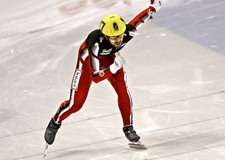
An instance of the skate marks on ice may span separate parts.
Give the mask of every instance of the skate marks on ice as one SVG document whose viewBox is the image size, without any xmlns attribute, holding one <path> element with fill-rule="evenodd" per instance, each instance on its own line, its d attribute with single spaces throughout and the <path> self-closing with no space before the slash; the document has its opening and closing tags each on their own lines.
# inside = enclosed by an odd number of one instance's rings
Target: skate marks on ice
<svg viewBox="0 0 225 160">
<path fill-rule="evenodd" d="M 137 131 L 140 135 L 143 143 L 147 146 L 148 150 L 145 152 L 146 157 L 152 157 L 151 154 L 162 156 L 166 156 L 173 155 L 167 147 L 171 145 L 171 141 L 173 146 L 180 145 L 181 153 L 190 151 L 181 151 L 190 148 L 191 152 L 198 151 L 204 151 L 204 143 L 200 142 L 198 146 L 194 149 L 193 147 L 185 147 L 189 138 L 190 138 L 193 143 L 202 137 L 194 139 L 192 137 L 202 133 L 207 132 L 209 128 L 215 127 L 214 130 L 221 128 L 221 121 L 225 118 L 221 108 L 217 109 L 216 114 L 214 109 L 210 110 L 206 110 L 202 104 L 202 102 L 210 104 L 216 103 L 222 107 L 223 98 L 224 92 L 215 93 L 196 97 L 189 97 L 189 99 L 184 99 L 177 101 L 161 104 L 149 106 L 143 106 L 143 108 L 135 109 L 135 117 L 144 119 L 148 126 L 139 123 L 140 120 L 135 120 L 135 123 L 138 129 Z M 115 112 L 111 114 L 98 117 L 82 120 L 78 122 L 64 124 L 60 134 L 56 138 L 57 143 L 49 147 L 49 152 L 47 156 L 50 159 L 61 159 L 58 157 L 64 158 L 68 156 L 81 156 L 86 149 L 89 154 L 84 159 L 92 155 L 92 157 L 97 157 L 100 153 L 108 157 L 114 157 L 123 155 L 125 157 L 129 157 L 128 152 L 132 156 L 136 155 L 139 151 L 135 150 L 130 150 L 127 145 L 127 141 L 122 141 L 125 140 L 124 135 L 120 135 L 121 129 L 119 125 L 113 127 L 115 133 L 111 135 L 111 127 L 105 127 L 105 122 L 110 121 L 114 121 L 114 125 L 119 124 L 119 112 Z M 89 126 L 91 131 L 95 131 L 97 133 L 90 139 L 81 134 L 88 131 L 86 127 L 82 128 L 81 126 Z M 31 131 L 30 134 L 17 135 L 15 138 L 9 137 L 11 139 L 23 139 L 23 135 L 30 137 L 25 141 L 30 142 L 37 136 L 30 136 L 34 134 Z M 154 126 L 155 124 L 148 122 L 151 119 L 155 122 L 159 129 L 156 129 L 143 132 L 138 131 L 149 126 Z M 210 139 L 205 141 L 205 150 L 210 148 L 206 146 L 211 146 L 211 148 L 218 147 L 215 145 L 211 145 L 211 140 Z M 167 126 L 159 124 L 164 117 L 170 117 L 169 122 L 166 123 Z M 28 159 L 32 157 L 35 158 L 43 156 L 42 154 L 35 154 L 18 159 Z M 215 142 L 216 142 L 223 138 L 216 135 L 206 135 L 205 137 L 219 137 Z M 205 111 L 205 118 L 208 117 L 207 120 L 199 121 L 203 118 L 201 111 Z M 42 136 L 43 134 L 44 128 L 39 131 L 41 138 L 39 139 L 44 141 Z M 144 115 L 147 109 L 150 113 L 150 118 Z M 196 127 L 197 129 L 195 134 L 190 134 Z M 165 149 L 165 153 L 160 153 L 161 148 Z M 108 138 L 108 140 L 102 141 L 101 138 Z M 183 106 L 188 102 L 190 106 Z M 44 146 L 43 144 L 40 146 L 42 151 Z M 67 134 L 70 130 L 75 132 Z M 79 136 L 80 142 L 75 138 Z M 77 130 L 80 134 L 75 135 Z M 27 145 L 28 149 L 31 144 L 29 143 Z M 180 114 L 183 116 L 178 116 L 179 110 Z M 118 118 L 118 123 L 114 120 Z M 188 131 L 185 136 L 184 131 Z M 92 139 L 96 139 L 94 144 Z M 100 139 L 99 136 L 98 134 L 102 134 Z M 179 154 L 171 149 L 174 153 Z M 198 128 L 202 128 L 201 132 Z M 191 116 L 192 113 L 196 116 Z M 164 133 L 171 133 L 168 135 Z M 161 116 L 161 119 L 157 118 Z M 209 119 L 210 116 L 213 119 Z M 223 137 L 223 134 L 219 135 Z M 40 142 L 36 143 L 40 145 Z M 191 142 L 190 145 L 194 145 Z M 194 112 L 189 114 L 189 112 Z M 98 149 L 103 151 L 98 151 Z M 167 155 L 163 154 L 167 153 Z"/>
<path fill-rule="evenodd" d="M 0 23 L 1 30 L 0 31 L 0 37 L 6 37 L 15 35 L 20 34 L 32 33 L 43 30 L 71 21 L 75 19 L 93 17 L 97 14 L 101 12 L 105 12 L 106 9 L 109 10 L 114 7 L 117 8 L 121 6 L 128 7 L 132 5 L 130 0 L 120 0 L 116 1 L 104 0 L 72 0 L 68 1 L 60 0 L 49 0 L 47 1 L 41 0 L 25 1 L 23 0 L 18 3 L 12 0 L 4 0 L 0 2 L 1 8 L 0 15 L 1 13 L 0 21 L 4 23 Z M 81 25 L 77 23 L 76 26 Z"/>
<path fill-rule="evenodd" d="M 211 129 L 213 130 L 203 131 L 202 133 L 198 133 L 190 134 L 186 136 L 175 138 L 176 134 L 171 140 L 170 138 L 161 142 L 158 142 L 150 146 L 151 149 L 148 152 L 148 157 L 143 160 L 153 160 L 157 159 L 172 160 L 177 160 L 184 159 L 188 157 L 188 159 L 202 159 L 202 158 L 211 160 L 212 159 L 224 159 L 224 148 L 225 144 L 220 140 L 224 138 L 224 136 L 220 133 L 225 131 L 225 127 L 222 126 L 221 128 Z M 219 123 L 221 121 L 215 120 L 213 121 Z M 150 156 L 151 152 L 153 154 Z M 200 126 L 195 125 L 198 127 Z M 185 150 L 183 149 L 186 148 Z"/>
<path fill-rule="evenodd" d="M 144 158 L 154 158 L 154 156 L 163 157 L 169 157 L 174 156 L 183 157 L 185 153 L 194 154 L 195 157 L 198 152 L 203 152 L 203 153 L 207 150 L 212 150 L 218 152 L 216 148 L 224 146 L 224 142 L 220 140 L 223 138 L 223 134 L 219 133 L 224 130 L 224 126 L 221 126 L 221 122 L 225 117 L 225 116 L 199 121 L 196 120 L 197 116 L 201 113 L 197 113 L 196 117 L 192 117 L 188 120 L 188 116 L 186 114 L 181 117 L 180 121 L 178 117 L 171 114 L 171 120 L 172 124 L 168 124 L 168 126 L 153 130 L 142 133 L 140 135 L 147 148 L 146 152 L 143 152 Z M 104 133 L 100 136 L 104 139 L 107 134 L 110 134 L 109 128 L 105 128 L 93 136 L 93 137 L 86 142 L 87 138 L 86 138 L 80 134 L 73 133 L 76 135 L 70 134 L 60 133 L 59 137 L 55 139 L 57 143 L 52 145 L 49 149 L 49 152 L 47 156 L 50 159 L 54 159 L 69 158 L 73 156 L 76 156 L 84 159 L 89 157 L 88 154 L 92 155 L 93 159 L 100 159 L 109 158 L 124 157 L 137 156 L 137 153 L 141 158 L 140 153 L 141 151 L 134 149 L 129 149 L 127 145 L 127 141 L 124 141 L 125 137 L 123 136 L 106 140 L 101 140 L 98 134 Z M 101 123 L 100 121 L 105 121 L 109 120 L 106 115 L 105 119 L 104 117 L 99 118 L 84 121 L 84 122 L 65 124 L 64 131 L 62 132 L 68 132 L 70 129 L 74 131 L 77 129 L 77 126 L 88 125 L 92 123 L 100 125 L 99 129 L 104 128 L 104 122 Z M 143 118 L 148 120 L 148 118 L 143 116 L 143 112 L 146 112 L 146 109 L 151 111 L 154 115 L 156 109 L 164 106 L 166 109 L 159 111 L 162 112 L 170 108 L 176 110 L 180 110 L 179 108 L 184 101 L 178 102 L 146 108 L 141 110 L 135 111 L 137 117 L 140 117 L 141 114 Z M 82 130 L 79 126 L 79 132 L 84 133 L 88 131 L 86 129 Z M 71 136 L 73 140 L 73 137 L 79 137 L 80 141 L 76 140 L 71 141 Z M 61 145 L 64 143 L 71 144 L 69 145 L 72 147 L 65 148 L 65 145 Z M 198 102 L 199 100 L 204 101 L 200 99 L 192 99 L 192 101 Z M 97 141 L 93 143 L 91 142 L 93 138 L 98 139 Z M 111 117 L 111 120 L 120 115 L 118 114 Z M 187 119 L 190 123 L 187 123 L 181 119 Z M 81 154 L 86 151 L 86 157 Z M 176 123 L 172 121 L 173 119 L 179 121 L 179 123 L 177 121 Z M 97 130 L 94 128 L 90 129 L 94 132 Z M 62 139 L 66 140 L 63 143 Z M 98 154 L 103 155 L 99 157 Z M 179 125 L 181 122 L 184 124 Z M 206 99 L 209 97 L 203 97 Z M 164 115 L 161 113 L 161 115 L 167 117 Z M 121 129 L 115 129 L 119 131 Z M 222 155 L 217 155 L 218 157 Z M 174 125 L 177 123 L 178 125 Z M 66 138 L 62 137 L 66 136 Z"/>
<path fill-rule="evenodd" d="M 125 142 L 122 146 L 120 143 L 123 138 L 124 140 L 124 137 L 116 137 L 116 138 L 105 140 L 100 141 L 92 143 L 76 146 L 77 147 L 72 146 L 68 148 L 62 148 L 58 150 L 55 150 L 51 151 L 52 147 L 54 149 L 53 145 L 50 145 L 48 149 L 49 150 L 47 156 L 46 153 L 47 153 L 45 149 L 45 152 L 43 158 L 52 159 L 62 159 L 66 158 L 69 159 L 73 157 L 73 156 L 78 157 L 81 159 L 86 159 L 92 157 L 92 159 L 100 159 L 109 158 L 112 156 L 118 156 L 121 154 L 125 154 L 129 153 L 132 149 L 127 146 L 129 145 L 124 145 L 127 143 Z M 141 149 L 147 149 L 142 147 L 144 146 L 139 144 L 139 147 L 133 147 L 134 151 L 136 150 L 137 151 Z"/>
</svg>

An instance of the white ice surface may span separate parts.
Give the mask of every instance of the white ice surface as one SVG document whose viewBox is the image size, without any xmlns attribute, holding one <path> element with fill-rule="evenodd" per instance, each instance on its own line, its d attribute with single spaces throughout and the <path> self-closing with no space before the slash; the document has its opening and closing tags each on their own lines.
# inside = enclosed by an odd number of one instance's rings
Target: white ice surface
<svg viewBox="0 0 225 160">
<path fill-rule="evenodd" d="M 171 18 L 162 13 L 171 8 L 178 12 L 184 0 L 174 0 L 170 1 L 162 0 L 163 6 L 157 15 L 142 26 L 133 40 L 121 51 L 127 63 L 124 68 L 128 76 L 128 84 L 134 103 L 134 127 L 141 137 L 141 141 L 147 146 L 147 150 L 140 150 L 130 149 L 122 131 L 122 121 L 117 105 L 117 98 L 113 89 L 106 80 L 98 84 L 93 83 L 87 100 L 83 108 L 77 113 L 72 115 L 64 121 L 62 126 L 58 133 L 54 144 L 50 146 L 46 159 L 59 160 L 151 160 L 155 159 L 166 160 L 225 160 L 225 57 L 192 39 L 188 39 L 175 31 L 159 25 L 153 22 L 162 19 L 166 21 Z M 24 1 L 2 0 L 0 4 L 0 45 L 0 100 L 1 104 L 0 111 L 0 160 L 37 160 L 42 159 L 45 142 L 43 136 L 47 124 L 58 108 L 59 104 L 69 97 L 70 85 L 77 59 L 77 54 L 79 46 L 86 37 L 88 33 L 97 28 L 101 19 L 106 15 L 112 13 L 120 14 L 128 22 L 139 12 L 148 6 L 148 1 L 140 0 L 121 0 L 113 2 L 109 0 L 71 0 L 65 2 L 61 0 L 40 0 Z M 195 25 L 201 25 L 206 32 L 210 28 L 210 23 L 198 23 Z M 192 0 L 187 3 L 202 3 L 203 8 L 208 4 L 204 1 L 198 0 Z M 190 37 L 198 31 L 193 28 L 193 32 L 187 33 Z M 220 17 L 215 14 L 207 16 Z M 195 12 L 190 9 L 189 13 Z M 215 2 L 215 6 L 220 3 Z"/>
</svg>

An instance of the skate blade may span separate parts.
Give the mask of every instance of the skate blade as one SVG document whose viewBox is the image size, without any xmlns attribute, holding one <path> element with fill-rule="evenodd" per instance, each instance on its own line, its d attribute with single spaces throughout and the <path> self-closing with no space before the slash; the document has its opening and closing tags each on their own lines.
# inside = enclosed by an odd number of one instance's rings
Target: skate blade
<svg viewBox="0 0 225 160">
<path fill-rule="evenodd" d="M 130 148 L 141 149 L 147 149 L 146 146 L 140 143 L 137 143 L 133 142 L 128 144 Z"/>
<path fill-rule="evenodd" d="M 46 143 L 43 156 L 43 159 L 46 157 L 48 148 L 48 143 Z"/>
</svg>

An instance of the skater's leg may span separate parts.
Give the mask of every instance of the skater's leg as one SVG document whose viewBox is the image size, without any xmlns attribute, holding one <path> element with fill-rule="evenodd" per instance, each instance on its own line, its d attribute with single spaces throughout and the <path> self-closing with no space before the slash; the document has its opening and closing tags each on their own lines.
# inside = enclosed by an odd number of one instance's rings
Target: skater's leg
<svg viewBox="0 0 225 160">
<path fill-rule="evenodd" d="M 78 61 L 78 65 L 79 64 L 75 72 L 72 83 L 71 88 L 70 99 L 66 101 L 63 102 L 60 106 L 54 117 L 55 122 L 59 124 L 70 115 L 73 113 L 75 113 L 81 109 L 87 97 L 90 86 L 92 82 L 88 64 L 87 65 L 88 60 L 83 64 Z"/>
<path fill-rule="evenodd" d="M 61 125 L 61 122 L 65 119 L 70 115 L 80 110 L 82 107 L 86 99 L 92 80 L 91 81 L 91 76 L 89 71 L 88 58 L 83 65 L 78 59 L 78 63 L 77 68 L 74 75 L 71 87 L 71 91 L 70 98 L 69 100 L 63 102 L 54 116 L 51 120 L 45 132 L 45 139 L 48 144 L 52 144 L 54 142 L 55 136 L 57 132 Z"/>
<path fill-rule="evenodd" d="M 124 73 L 123 69 L 120 69 L 117 73 L 109 77 L 108 79 L 111 84 L 115 90 L 118 96 L 118 105 L 122 116 L 123 122 L 123 126 L 132 125 L 133 121 L 132 112 L 133 105 L 131 96 L 128 90 L 128 88 L 126 84 L 126 73 Z"/>
<path fill-rule="evenodd" d="M 126 78 L 126 73 L 124 73 L 123 69 L 120 69 L 117 73 L 113 75 L 109 78 L 109 82 L 111 83 L 115 90 L 118 95 L 118 103 L 119 107 L 122 117 L 124 126 L 123 129 L 125 135 L 128 140 L 132 142 L 136 142 L 139 141 L 140 138 L 136 133 L 133 128 L 133 115 L 132 111 L 133 105 L 131 96 L 128 90 L 128 88 L 126 82 L 127 82 Z"/>
</svg>

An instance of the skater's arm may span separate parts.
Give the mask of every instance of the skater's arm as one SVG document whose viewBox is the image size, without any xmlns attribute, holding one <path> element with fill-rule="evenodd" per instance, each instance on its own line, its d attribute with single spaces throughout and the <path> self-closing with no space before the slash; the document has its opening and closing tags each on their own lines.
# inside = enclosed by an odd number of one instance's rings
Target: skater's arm
<svg viewBox="0 0 225 160">
<path fill-rule="evenodd" d="M 114 73 L 110 72 L 110 69 L 108 68 L 106 69 L 105 69 L 97 71 L 92 72 L 92 80 L 96 83 L 97 83 L 108 78 L 109 77 Z"/>
<path fill-rule="evenodd" d="M 114 59 L 114 61 L 108 68 L 100 70 L 100 69 L 95 69 L 92 67 L 91 66 L 92 74 L 92 80 L 96 83 L 97 83 L 108 78 L 109 77 L 113 74 L 117 74 L 115 73 L 122 68 L 125 63 L 126 63 L 124 59 L 118 51 L 115 55 L 116 55 Z M 94 63 L 95 63 L 97 64 L 93 65 L 93 60 L 92 61 L 92 66 L 97 66 L 97 68 L 99 68 L 99 63 L 97 59 L 96 60 Z"/>
<path fill-rule="evenodd" d="M 151 4 L 148 8 L 144 10 L 140 13 L 128 23 L 132 25 L 135 27 L 136 31 L 137 30 L 141 27 L 143 23 L 144 23 L 149 19 L 152 14 L 157 12 L 160 8 L 161 6 L 161 2 L 158 0 L 153 4 Z"/>
</svg>

